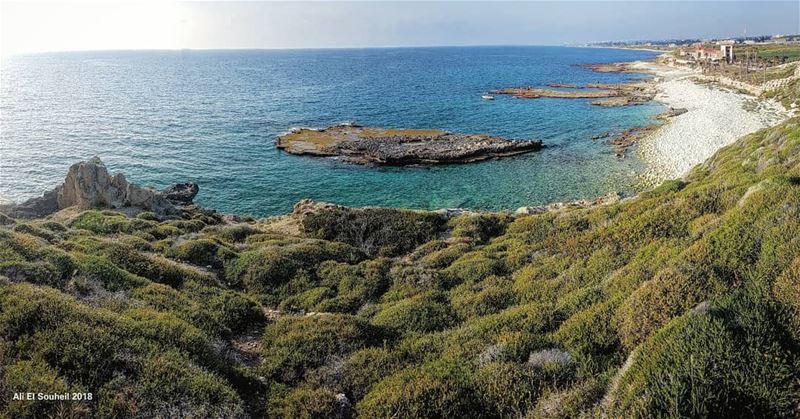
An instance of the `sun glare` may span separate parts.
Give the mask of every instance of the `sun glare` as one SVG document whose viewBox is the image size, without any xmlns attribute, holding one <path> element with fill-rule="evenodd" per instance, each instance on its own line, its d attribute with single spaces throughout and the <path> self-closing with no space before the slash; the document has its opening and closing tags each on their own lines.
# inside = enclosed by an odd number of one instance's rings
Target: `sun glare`
<svg viewBox="0 0 800 419">
<path fill-rule="evenodd" d="M 55 51 L 118 49 L 157 49 L 181 48 L 181 20 L 178 3 L 161 1 L 130 3 L 124 2 L 104 1 L 106 2 L 58 3 L 32 2 L 3 2 L 0 6 L 0 53 L 4 56 L 13 54 Z"/>
</svg>

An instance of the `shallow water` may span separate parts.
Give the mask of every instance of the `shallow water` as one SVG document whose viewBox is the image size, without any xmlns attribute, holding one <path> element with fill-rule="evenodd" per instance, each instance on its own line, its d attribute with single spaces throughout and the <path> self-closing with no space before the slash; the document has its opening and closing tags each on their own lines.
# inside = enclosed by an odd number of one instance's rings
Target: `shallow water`
<svg viewBox="0 0 800 419">
<path fill-rule="evenodd" d="M 18 200 L 38 195 L 60 182 L 70 164 L 98 154 L 112 171 L 122 171 L 135 183 L 160 187 L 183 181 L 195 181 L 201 186 L 198 203 L 225 212 L 270 215 L 288 212 L 297 200 L 309 198 L 356 206 L 373 205 L 418 208 L 458 207 L 494 210 L 600 196 L 611 191 L 634 193 L 645 164 L 633 158 L 618 160 L 603 140 L 591 140 L 591 135 L 645 123 L 663 108 L 656 104 L 616 108 L 591 107 L 588 100 L 543 99 L 522 100 L 499 96 L 493 101 L 481 101 L 481 94 L 494 88 L 550 83 L 618 82 L 639 75 L 594 73 L 575 64 L 639 60 L 654 56 L 652 52 L 552 47 L 473 47 L 327 50 L 241 51 L 170 51 L 61 53 L 11 57 L 3 61 L 0 103 L 0 196 Z M 539 138 L 548 146 L 543 151 L 507 159 L 464 165 L 399 168 L 371 168 L 344 164 L 332 159 L 290 156 L 274 148 L 275 136 L 294 126 L 321 127 L 346 121 L 375 126 L 439 128 L 455 132 L 482 133 L 520 139 Z"/>
</svg>

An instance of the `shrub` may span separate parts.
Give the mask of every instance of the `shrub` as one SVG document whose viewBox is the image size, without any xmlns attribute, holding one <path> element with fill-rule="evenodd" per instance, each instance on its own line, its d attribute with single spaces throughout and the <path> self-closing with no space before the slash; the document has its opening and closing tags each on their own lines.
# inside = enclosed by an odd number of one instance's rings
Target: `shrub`
<svg viewBox="0 0 800 419">
<path fill-rule="evenodd" d="M 497 362 L 486 365 L 477 371 L 475 382 L 476 392 L 480 395 L 489 417 L 524 417 L 526 412 L 534 406 L 541 390 L 541 384 L 536 378 L 534 373 L 531 369 L 519 364 L 507 362 Z"/>
<path fill-rule="evenodd" d="M 342 366 L 342 384 L 347 394 L 351 396 L 354 402 L 361 400 L 370 390 L 374 385 L 384 378 L 390 375 L 400 367 L 400 361 L 395 354 L 385 348 L 366 348 L 354 352 L 345 360 Z"/>
<path fill-rule="evenodd" d="M 440 417 L 471 417 L 482 416 L 483 410 L 474 388 L 473 379 L 467 366 L 456 362 L 437 361 L 431 363 L 407 368 L 386 378 L 377 384 L 356 407 L 360 417 L 392 417 L 417 418 Z"/>
<path fill-rule="evenodd" d="M 102 212 L 95 210 L 91 210 L 83 212 L 70 222 L 69 227 L 79 229 L 85 229 L 97 234 L 112 234 L 129 231 L 129 222 L 123 214 L 107 211 Z"/>
<path fill-rule="evenodd" d="M 145 359 L 139 376 L 136 383 L 136 393 L 141 395 L 142 402 L 138 409 L 137 415 L 152 417 L 178 416 L 183 417 L 244 417 L 244 410 L 242 401 L 233 389 L 217 376 L 193 365 L 182 355 L 174 351 L 155 354 Z"/>
<path fill-rule="evenodd" d="M 785 334 L 775 326 L 776 314 L 762 291 L 750 288 L 738 291 L 709 309 L 693 312 L 676 319 L 636 350 L 633 364 L 622 377 L 613 401 L 611 414 L 624 416 L 637 415 L 647 412 L 651 415 L 677 417 L 738 417 L 743 415 L 757 417 L 792 417 L 796 412 L 796 403 L 800 394 L 798 382 L 798 359 L 796 354 L 787 344 Z"/>
<path fill-rule="evenodd" d="M 52 264 L 45 262 L 8 261 L 4 262 L 0 262 L 0 275 L 5 276 L 14 282 L 20 282 L 24 281 L 36 284 L 47 285 L 55 287 L 59 287 L 63 286 L 63 282 L 59 280 L 59 275 L 56 269 Z"/>
<path fill-rule="evenodd" d="M 508 307 L 517 301 L 516 297 L 511 289 L 511 283 L 509 280 L 494 276 L 479 283 L 466 283 L 459 286 L 451 291 L 451 303 L 457 313 L 463 318 L 477 317 L 496 313 Z"/>
<path fill-rule="evenodd" d="M 463 243 L 456 243 L 430 253 L 425 256 L 420 260 L 420 264 L 426 267 L 433 268 L 445 268 L 462 256 L 470 249 L 470 245 Z"/>
<path fill-rule="evenodd" d="M 197 265 L 204 266 L 211 266 L 217 268 L 221 268 L 224 258 L 220 258 L 220 249 L 224 249 L 214 241 L 207 239 L 198 239 L 196 240 L 187 240 L 168 249 L 165 253 L 166 256 L 177 259 L 190 262 Z"/>
<path fill-rule="evenodd" d="M 153 221 L 159 221 L 158 217 L 152 212 L 148 211 L 144 211 L 137 214 L 136 218 L 144 220 Z"/>
<path fill-rule="evenodd" d="M 381 338 L 380 331 L 354 316 L 339 314 L 324 314 L 298 317 L 283 317 L 268 325 L 262 338 L 262 355 L 264 359 L 264 369 L 267 374 L 288 383 L 295 382 L 309 369 L 321 366 L 331 357 L 345 355 L 350 352 L 379 342 Z"/>
<path fill-rule="evenodd" d="M 454 282 L 479 282 L 492 275 L 500 275 L 504 274 L 502 261 L 491 258 L 479 252 L 471 252 L 462 256 L 454 262 L 446 269 L 443 272 L 454 278 Z"/>
<path fill-rule="evenodd" d="M 302 221 L 303 230 L 316 238 L 346 243 L 356 247 L 370 255 L 395 256 L 409 252 L 421 244 L 434 239 L 444 222 L 437 214 L 429 212 L 376 208 L 355 209 L 340 207 L 330 207 L 306 214 Z"/>
<path fill-rule="evenodd" d="M 477 363 L 482 363 L 503 360 L 522 362 L 527 360 L 529 353 L 546 345 L 552 345 L 546 335 L 556 326 L 559 319 L 552 306 L 541 304 L 524 304 L 511 307 L 499 313 L 471 319 L 463 323 L 457 328 L 449 332 L 446 336 L 445 355 L 457 359 L 470 359 Z M 498 353 L 488 356 L 483 356 L 495 351 Z"/>
<path fill-rule="evenodd" d="M 46 364 L 40 361 L 24 360 L 6 366 L 0 377 L 0 388 L 6 388 L 9 399 L 5 401 L 6 407 L 1 412 L 10 417 L 23 418 L 29 418 L 46 417 L 57 408 L 66 414 L 70 413 L 76 416 L 86 415 L 79 403 L 46 401 L 10 400 L 11 391 L 16 392 L 25 392 L 51 394 L 62 394 L 74 391 L 81 391 L 81 389 L 70 386 L 57 372 Z"/>
<path fill-rule="evenodd" d="M 618 349 L 619 342 L 616 331 L 614 316 L 616 310 L 620 303 L 616 298 L 597 303 L 573 315 L 563 322 L 554 335 L 555 339 L 571 352 L 592 355 L 604 355 L 611 354 Z"/>
<path fill-rule="evenodd" d="M 225 266 L 225 276 L 229 283 L 235 285 L 242 285 L 249 290 L 257 292 L 268 292 L 273 291 L 284 284 L 302 269 L 311 268 L 326 260 L 332 260 L 340 262 L 356 262 L 360 260 L 361 256 L 357 250 L 345 244 L 320 241 L 309 241 L 287 246 L 268 246 L 259 248 L 241 253 L 238 258 L 230 260 Z"/>
<path fill-rule="evenodd" d="M 0 212 L 0 226 L 6 226 L 15 224 L 15 220 L 10 217 L 4 213 Z"/>
<path fill-rule="evenodd" d="M 443 295 L 433 292 L 429 292 L 392 303 L 388 303 L 372 318 L 372 324 L 394 330 L 404 334 L 413 331 L 420 332 L 427 332 L 444 329 L 452 325 L 455 320 L 455 316 Z"/>
<path fill-rule="evenodd" d="M 632 349 L 643 341 L 651 334 L 666 324 L 669 320 L 682 314 L 687 310 L 708 299 L 721 290 L 722 286 L 714 283 L 713 278 L 704 277 L 701 273 L 689 266 L 680 269 L 668 268 L 659 272 L 649 281 L 645 283 L 628 297 L 617 312 L 617 320 L 619 324 L 620 340 L 627 348 Z"/>
<path fill-rule="evenodd" d="M 778 277 L 775 282 L 772 290 L 772 294 L 777 301 L 784 306 L 788 313 L 788 328 L 793 334 L 795 339 L 800 343 L 800 256 L 792 262 L 791 266 Z"/>
<path fill-rule="evenodd" d="M 345 418 L 351 415 L 351 406 L 348 400 L 339 396 L 330 389 L 322 387 L 316 388 L 305 386 L 273 394 L 269 401 L 268 415 L 272 417 L 312 419 L 317 418 Z"/>
<path fill-rule="evenodd" d="M 513 219 L 510 214 L 503 213 L 497 214 L 483 214 L 475 215 L 471 214 L 463 215 L 450 219 L 447 224 L 452 230 L 452 237 L 469 238 L 478 243 L 485 243 L 491 238 L 502 235 L 506 227 Z"/>
<path fill-rule="evenodd" d="M 76 254 L 77 267 L 77 274 L 88 279 L 92 279 L 97 280 L 103 284 L 104 288 L 110 291 L 115 291 L 133 288 L 144 285 L 148 282 L 146 279 L 130 273 L 116 266 L 105 258 L 98 256 L 82 254 Z"/>
<path fill-rule="evenodd" d="M 229 242 L 243 242 L 247 237 L 261 232 L 261 231 L 247 224 L 242 223 L 231 226 L 226 226 L 219 229 L 218 236 L 222 239 Z"/>
<path fill-rule="evenodd" d="M 214 279 L 210 275 L 185 266 L 182 266 L 162 257 L 154 255 L 146 255 L 137 251 L 131 247 L 120 244 L 110 244 L 104 248 L 103 253 L 108 259 L 117 265 L 134 274 L 142 276 L 155 282 L 163 283 L 175 287 L 179 287 L 185 280 L 190 279 L 199 282 L 213 282 Z"/>
</svg>

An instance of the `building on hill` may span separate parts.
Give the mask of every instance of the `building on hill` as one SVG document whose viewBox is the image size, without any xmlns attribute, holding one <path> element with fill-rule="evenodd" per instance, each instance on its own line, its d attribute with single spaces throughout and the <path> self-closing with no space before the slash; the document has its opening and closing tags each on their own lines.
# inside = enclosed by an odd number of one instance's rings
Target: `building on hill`
<svg viewBox="0 0 800 419">
<path fill-rule="evenodd" d="M 692 50 L 688 54 L 691 58 L 697 61 L 720 61 L 723 57 L 723 53 L 721 49 L 710 48 L 698 43 L 694 45 Z M 732 48 L 731 53 L 732 55 Z"/>
<path fill-rule="evenodd" d="M 722 56 L 722 58 L 726 63 L 730 64 L 732 63 L 734 59 L 734 55 L 733 44 L 721 44 L 720 47 L 720 52 Z"/>
</svg>

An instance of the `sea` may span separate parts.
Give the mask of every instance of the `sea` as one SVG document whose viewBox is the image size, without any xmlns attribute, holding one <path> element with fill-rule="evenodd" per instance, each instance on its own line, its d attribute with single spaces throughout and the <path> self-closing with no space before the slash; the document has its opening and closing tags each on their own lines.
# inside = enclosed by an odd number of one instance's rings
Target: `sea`
<svg viewBox="0 0 800 419">
<path fill-rule="evenodd" d="M 129 181 L 161 189 L 177 182 L 197 182 L 201 188 L 195 202 L 222 212 L 266 216 L 287 213 L 297 201 L 307 198 L 351 206 L 378 206 L 422 209 L 461 208 L 492 211 L 597 197 L 612 192 L 632 195 L 642 188 L 640 177 L 647 165 L 632 153 L 624 159 L 615 158 L 612 147 L 592 136 L 647 124 L 663 107 L 657 103 L 609 108 L 590 105 L 587 99 L 517 99 L 501 95 L 488 102 L 480 97 L 492 89 L 560 83 L 620 82 L 643 75 L 592 72 L 579 64 L 631 61 L 655 57 L 655 53 L 645 51 L 566 47 L 495 46 L 357 49 L 122 51 L 51 53 L 4 57 L 0 65 L 0 197 L 20 202 L 59 185 L 71 164 L 98 155 L 112 172 L 124 172 Z M 318 128 L 348 122 L 369 126 L 405 128 L 436 128 L 453 132 L 488 134 L 518 140 L 539 139 L 547 146 L 541 151 L 515 157 L 470 164 L 417 167 L 368 167 L 349 164 L 334 159 L 290 155 L 275 148 L 276 136 L 297 126 Z"/>
</svg>

